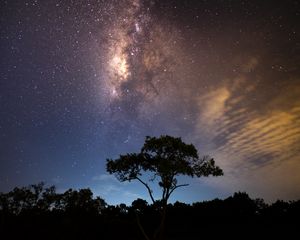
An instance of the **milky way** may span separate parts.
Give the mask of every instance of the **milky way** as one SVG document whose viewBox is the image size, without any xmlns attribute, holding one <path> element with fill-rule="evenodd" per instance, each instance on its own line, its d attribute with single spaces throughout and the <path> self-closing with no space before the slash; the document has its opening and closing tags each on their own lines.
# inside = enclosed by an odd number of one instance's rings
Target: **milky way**
<svg viewBox="0 0 300 240">
<path fill-rule="evenodd" d="M 182 137 L 184 141 L 195 144 L 201 155 L 210 154 L 224 170 L 225 176 L 217 179 L 180 179 L 191 186 L 174 194 L 174 200 L 190 202 L 218 197 L 225 197 L 236 191 L 247 191 L 252 197 L 262 197 L 269 201 L 279 199 L 299 199 L 300 169 L 300 139 L 299 4 L 295 1 L 283 1 L 279 4 L 272 1 L 167 1 L 124 0 L 98 1 L 24 1 L 1 1 L 0 44 L 1 53 L 0 118 L 0 191 L 6 191 L 17 185 L 24 185 L 42 181 L 57 185 L 58 189 L 90 187 L 110 203 L 130 202 L 138 197 L 147 197 L 141 186 L 133 184 L 123 185 L 105 173 L 105 158 L 116 158 L 120 154 L 139 150 L 146 135 L 157 136 L 164 134 Z"/>
<path fill-rule="evenodd" d="M 139 1 L 121 1 L 117 3 L 119 8 L 112 21 L 112 25 L 107 27 L 104 31 L 108 38 L 108 42 L 103 45 L 102 49 L 105 53 L 105 61 L 100 71 L 104 70 L 105 77 L 103 84 L 104 96 L 112 102 L 119 102 L 119 104 L 127 100 L 136 104 L 129 106 L 137 111 L 140 106 L 136 99 L 142 100 L 143 103 L 148 100 L 151 102 L 160 95 L 169 91 L 165 88 L 172 78 L 171 74 L 174 72 L 174 68 L 179 61 L 177 56 L 180 51 L 176 45 L 176 28 L 172 33 L 163 23 L 159 23 L 150 17 L 150 13 L 153 3 L 147 3 Z"/>
</svg>

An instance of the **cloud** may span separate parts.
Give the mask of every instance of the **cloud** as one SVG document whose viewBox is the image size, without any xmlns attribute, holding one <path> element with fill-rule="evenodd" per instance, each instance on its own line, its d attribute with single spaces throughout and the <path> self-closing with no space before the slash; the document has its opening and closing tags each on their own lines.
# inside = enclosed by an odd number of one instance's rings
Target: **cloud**
<svg viewBox="0 0 300 240">
<path fill-rule="evenodd" d="M 102 197 L 110 204 L 118 204 L 122 203 L 131 204 L 131 202 L 138 198 L 145 198 L 145 196 L 141 196 L 141 195 L 135 192 L 135 189 L 132 189 L 128 186 L 124 186 L 112 183 L 108 184 L 109 183 L 105 184 L 102 184 L 97 186 L 93 188 L 93 192 L 95 192 L 95 195 Z"/>
<path fill-rule="evenodd" d="M 288 157 L 297 153 L 296 148 L 300 140 L 300 128 L 299 130 L 300 122 L 299 113 L 297 113 L 297 109 L 292 109 L 288 112 L 282 111 L 277 111 L 252 118 L 253 119 L 248 119 L 239 123 L 241 125 L 239 130 L 235 132 L 229 132 L 226 137 L 227 139 L 226 143 L 218 148 L 218 151 L 226 152 L 231 155 L 235 155 L 247 160 L 249 161 L 242 163 L 249 165 L 256 165 L 256 167 L 261 167 L 263 163 L 270 163 L 274 164 L 276 162 L 288 159 Z"/>
<path fill-rule="evenodd" d="M 107 174 L 102 174 L 100 175 L 95 176 L 91 179 L 94 181 L 107 181 L 118 182 L 118 181 L 115 176 Z"/>
<path fill-rule="evenodd" d="M 143 197 L 139 194 L 134 193 L 129 191 L 124 191 L 123 194 L 124 197 L 129 199 L 133 199 L 134 200 L 138 198 L 142 198 Z"/>
<path fill-rule="evenodd" d="M 114 175 L 106 174 L 102 174 L 100 175 L 95 176 L 91 179 L 94 181 L 97 181 L 104 184 L 109 183 L 111 183 L 122 186 L 125 186 L 129 184 L 129 182 L 120 182 Z"/>
<path fill-rule="evenodd" d="M 258 59 L 255 57 L 251 57 L 246 63 L 241 66 L 241 71 L 246 73 L 249 72 L 253 71 L 256 67 L 258 64 Z"/>
<path fill-rule="evenodd" d="M 257 87 L 253 84 L 244 76 L 240 76 L 232 81 L 209 91 L 198 99 L 199 113 L 196 130 L 200 133 L 204 133 L 207 138 L 215 144 L 211 145 L 213 152 L 221 152 L 231 156 L 234 156 L 241 160 L 235 164 L 250 167 L 260 167 L 265 164 L 271 163 L 274 164 L 286 160 L 299 152 L 300 136 L 300 88 L 287 91 L 270 99 L 266 99 L 262 102 L 258 103 L 260 107 L 258 111 L 257 105 L 251 105 L 252 92 L 258 91 Z M 250 89 L 250 95 L 247 89 Z"/>
<path fill-rule="evenodd" d="M 97 192 L 101 193 L 100 194 L 100 195 L 107 196 L 113 194 L 118 193 L 123 190 L 122 189 L 121 187 L 114 184 L 105 184 L 107 185 L 102 185 L 98 188 Z"/>
<path fill-rule="evenodd" d="M 62 179 L 60 176 L 57 176 L 51 179 L 53 183 L 54 182 L 56 184 L 57 184 L 61 183 Z"/>
<path fill-rule="evenodd" d="M 299 172 L 300 168 L 300 89 L 297 84 L 297 80 L 286 81 L 278 95 L 262 95 L 265 91 L 252 79 L 256 76 L 246 74 L 246 69 L 255 69 L 259 62 L 254 58 L 244 65 L 244 72 L 232 80 L 227 80 L 216 87 L 210 89 L 197 100 L 199 111 L 196 127 L 196 136 L 204 136 L 206 140 L 212 142 L 206 150 L 215 157 L 218 164 L 224 169 L 225 175 L 222 179 L 208 180 L 212 185 L 237 191 L 239 189 L 247 191 L 270 200 L 278 198 L 294 199 L 300 196 L 300 191 L 294 191 L 300 183 Z M 279 195 L 284 192 L 284 196 Z"/>
<path fill-rule="evenodd" d="M 225 87 L 221 87 L 208 93 L 199 99 L 199 103 L 201 110 L 200 120 L 200 124 L 208 125 L 209 126 L 213 126 L 219 121 L 222 119 L 226 111 L 227 111 L 226 106 L 226 101 L 230 98 L 230 94 L 229 90 Z"/>
</svg>

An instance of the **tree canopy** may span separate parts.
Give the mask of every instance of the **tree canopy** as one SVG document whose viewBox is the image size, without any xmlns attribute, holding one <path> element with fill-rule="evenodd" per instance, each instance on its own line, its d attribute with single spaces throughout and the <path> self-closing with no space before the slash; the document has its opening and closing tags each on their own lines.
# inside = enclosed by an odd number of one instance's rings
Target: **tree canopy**
<svg viewBox="0 0 300 240">
<path fill-rule="evenodd" d="M 177 178 L 180 175 L 184 175 L 192 177 L 211 176 L 220 176 L 224 174 L 221 168 L 215 165 L 214 159 L 208 156 L 199 157 L 197 150 L 193 144 L 187 144 L 183 142 L 181 138 L 173 137 L 166 135 L 157 138 L 148 136 L 146 137 L 145 142 L 139 153 L 129 153 L 124 155 L 120 155 L 117 160 L 107 159 L 107 170 L 110 174 L 114 174 L 121 182 L 136 180 L 142 183 L 147 189 L 150 197 L 153 203 L 156 203 L 151 189 L 149 183 L 142 179 L 142 175 L 146 173 L 150 174 L 150 182 L 158 178 L 158 183 L 162 190 L 162 197 L 157 201 L 161 203 L 162 216 L 161 219 L 160 231 L 163 227 L 164 221 L 166 214 L 167 203 L 169 198 L 175 189 L 189 185 L 187 184 L 179 184 Z M 145 235 L 146 239 L 151 239 L 146 236 Z"/>
<path fill-rule="evenodd" d="M 187 144 L 183 142 L 181 138 L 177 138 L 165 135 L 158 138 L 147 136 L 144 145 L 139 153 L 129 153 L 124 155 L 120 155 L 119 158 L 114 160 L 110 159 L 107 160 L 107 171 L 111 174 L 115 174 L 120 181 L 127 181 L 138 180 L 147 188 L 153 203 L 154 201 L 152 191 L 149 186 L 141 177 L 143 173 L 147 172 L 152 174 L 151 181 L 159 177 L 159 185 L 163 190 L 164 194 L 162 200 L 168 200 L 171 194 L 176 188 L 188 185 L 186 184 L 178 184 L 176 176 L 181 175 L 186 175 L 192 177 L 211 176 L 220 176 L 224 174 L 221 168 L 215 165 L 214 159 L 208 156 L 200 157 L 199 158 L 197 150 L 193 144 Z"/>
</svg>

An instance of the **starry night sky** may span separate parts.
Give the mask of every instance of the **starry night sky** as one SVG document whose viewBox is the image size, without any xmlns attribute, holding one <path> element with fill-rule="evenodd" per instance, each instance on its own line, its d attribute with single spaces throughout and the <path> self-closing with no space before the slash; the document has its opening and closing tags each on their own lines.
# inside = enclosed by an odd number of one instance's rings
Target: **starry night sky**
<svg viewBox="0 0 300 240">
<path fill-rule="evenodd" d="M 236 191 L 246 191 L 253 197 L 261 197 L 268 201 L 300 199 L 300 42 L 299 38 L 300 4 L 296 1 L 242 1 L 168 0 L 164 1 L 128 0 L 44 0 L 1 0 L 0 8 L 0 191 L 7 191 L 16 186 L 22 186 L 43 181 L 50 185 L 55 184 L 59 191 L 89 187 L 109 203 L 130 203 L 138 197 L 147 198 L 146 190 L 137 183 L 122 184 L 105 172 L 106 158 L 116 158 L 119 154 L 138 151 L 143 143 L 146 135 L 157 136 L 164 134 L 181 137 L 185 142 L 194 144 L 201 155 L 210 154 L 223 169 L 225 175 L 219 178 L 181 179 L 182 183 L 190 183 L 189 187 L 175 191 L 172 200 L 191 202 L 226 197 Z"/>
</svg>

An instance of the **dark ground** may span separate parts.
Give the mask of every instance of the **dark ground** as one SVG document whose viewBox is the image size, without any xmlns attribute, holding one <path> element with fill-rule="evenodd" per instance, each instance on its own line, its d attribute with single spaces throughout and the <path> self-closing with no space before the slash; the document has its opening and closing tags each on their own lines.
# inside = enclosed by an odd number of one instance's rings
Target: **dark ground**
<svg viewBox="0 0 300 240">
<path fill-rule="evenodd" d="M 12 192 L 0 194 L 0 239 L 133 239 L 144 239 L 137 224 L 136 213 L 148 234 L 153 233 L 158 226 L 160 214 L 159 205 L 149 205 L 145 200 L 137 199 L 129 206 L 122 204 L 115 206 L 109 206 L 99 197 L 93 199 L 92 192 L 88 189 L 82 189 L 78 191 L 71 189 L 62 194 L 56 194 L 54 188 L 43 189 L 43 185 L 33 185 L 26 188 L 15 188 Z M 300 201 L 287 202 L 279 201 L 272 204 L 265 204 L 262 199 L 252 199 L 245 193 L 239 192 L 224 200 L 217 199 L 205 202 L 198 202 L 191 205 L 178 202 L 168 205 L 165 234 L 165 239 L 175 240 L 184 239 L 253 239 L 262 238 L 269 239 L 273 238 L 294 239 L 300 228 Z"/>
</svg>

